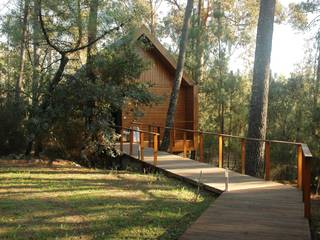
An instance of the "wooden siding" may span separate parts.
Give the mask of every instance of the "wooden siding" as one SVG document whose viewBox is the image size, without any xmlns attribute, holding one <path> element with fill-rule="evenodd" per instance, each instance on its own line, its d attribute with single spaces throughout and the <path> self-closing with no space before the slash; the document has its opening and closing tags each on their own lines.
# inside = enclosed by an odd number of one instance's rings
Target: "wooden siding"
<svg viewBox="0 0 320 240">
<path fill-rule="evenodd" d="M 143 72 L 138 81 L 149 82 L 154 86 L 149 90 L 156 95 L 162 97 L 162 101 L 158 104 L 151 107 L 145 107 L 140 109 L 144 114 L 142 117 L 134 119 L 133 114 L 124 109 L 122 113 L 122 126 L 127 127 L 135 120 L 146 124 L 150 124 L 164 126 L 165 122 L 171 93 L 173 85 L 174 73 L 175 75 L 174 69 L 170 68 L 161 54 L 155 49 L 150 49 L 148 50 L 142 49 L 137 50 L 143 58 L 150 63 L 150 68 L 144 72 Z M 194 87 L 189 85 L 183 80 L 180 91 L 178 101 L 175 117 L 175 127 L 182 128 L 194 129 L 195 110 L 194 98 L 195 100 L 195 94 Z M 177 133 L 176 137 L 181 139 L 183 134 L 178 132 Z"/>
</svg>

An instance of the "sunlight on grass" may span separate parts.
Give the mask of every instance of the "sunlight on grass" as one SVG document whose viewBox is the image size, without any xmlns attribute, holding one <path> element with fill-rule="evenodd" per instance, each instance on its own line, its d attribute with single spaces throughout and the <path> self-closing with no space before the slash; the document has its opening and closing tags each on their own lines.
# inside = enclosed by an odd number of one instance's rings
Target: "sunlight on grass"
<svg viewBox="0 0 320 240">
<path fill-rule="evenodd" d="M 214 196 L 202 192 L 195 203 L 195 189 L 176 180 L 160 175 L 150 175 L 126 172 L 117 172 L 90 170 L 74 166 L 61 166 L 52 168 L 44 167 L 1 166 L 0 171 L 0 239 L 80 239 L 130 239 L 175 239 L 182 234 L 189 224 L 197 218 L 210 203 L 214 200 Z"/>
</svg>

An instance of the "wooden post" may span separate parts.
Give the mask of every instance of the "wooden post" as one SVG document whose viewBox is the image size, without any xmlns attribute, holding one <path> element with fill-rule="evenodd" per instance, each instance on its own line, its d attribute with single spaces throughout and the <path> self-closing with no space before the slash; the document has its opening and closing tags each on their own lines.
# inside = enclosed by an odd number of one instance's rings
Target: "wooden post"
<svg viewBox="0 0 320 240">
<path fill-rule="evenodd" d="M 243 139 L 241 141 L 241 173 L 244 174 L 245 174 L 245 159 L 246 145 L 246 141 L 247 140 Z"/>
<path fill-rule="evenodd" d="M 200 158 L 200 162 L 203 162 L 204 160 L 204 147 L 203 136 L 203 132 L 200 132 L 200 136 L 199 134 L 200 137 L 199 146 L 200 144 L 199 148 Z"/>
<path fill-rule="evenodd" d="M 174 142 L 174 135 L 173 137 L 174 134 L 173 129 L 170 129 L 170 139 L 169 152 L 172 153 L 173 153 L 173 148 L 174 144 L 173 140 Z"/>
<path fill-rule="evenodd" d="M 297 147 L 297 185 L 298 189 L 302 189 L 302 166 L 303 158 L 302 147 L 303 146 L 299 145 Z"/>
<path fill-rule="evenodd" d="M 197 132 L 194 131 L 193 134 L 193 140 L 194 150 L 196 153 L 197 150 L 197 146 L 198 148 L 197 143 L 198 145 L 197 136 Z"/>
<path fill-rule="evenodd" d="M 221 135 L 220 134 L 218 138 L 219 142 L 219 147 L 218 151 L 220 152 L 218 152 L 219 156 L 219 168 L 223 168 L 223 136 Z"/>
<path fill-rule="evenodd" d="M 270 142 L 265 142 L 265 180 L 268 181 L 270 180 Z"/>
<path fill-rule="evenodd" d="M 311 214 L 310 213 L 310 202 L 311 186 L 310 188 L 311 182 L 311 159 L 313 158 L 306 157 L 305 156 L 304 161 L 303 178 L 303 191 L 304 209 L 304 217 L 310 219 Z"/>
<path fill-rule="evenodd" d="M 215 149 L 214 148 L 214 144 L 212 144 L 212 165 L 214 165 L 214 155 Z"/>
<path fill-rule="evenodd" d="M 159 126 L 157 128 L 157 133 L 159 134 L 158 137 L 158 144 L 160 144 L 161 130 Z"/>
<path fill-rule="evenodd" d="M 133 130 L 134 129 L 130 128 L 130 153 L 129 151 L 130 155 L 133 155 L 133 142 L 134 138 L 133 134 Z"/>
<path fill-rule="evenodd" d="M 187 150 L 186 139 L 187 137 L 186 132 L 183 132 L 183 157 L 186 158 L 187 156 Z"/>
<path fill-rule="evenodd" d="M 156 134 L 154 134 L 153 139 L 154 137 L 153 142 L 153 151 L 154 159 L 154 163 L 155 167 L 157 165 L 158 149 L 158 135 Z"/>
<path fill-rule="evenodd" d="M 151 149 L 152 143 L 152 134 L 151 136 L 152 126 L 150 125 L 148 125 L 148 133 L 149 131 L 148 138 L 148 147 L 150 147 Z"/>
<path fill-rule="evenodd" d="M 140 132 L 140 160 L 142 160 L 143 162 L 144 158 L 144 133 L 142 132 Z"/>
<path fill-rule="evenodd" d="M 124 129 L 120 128 L 120 151 L 123 152 L 123 130 Z"/>
</svg>

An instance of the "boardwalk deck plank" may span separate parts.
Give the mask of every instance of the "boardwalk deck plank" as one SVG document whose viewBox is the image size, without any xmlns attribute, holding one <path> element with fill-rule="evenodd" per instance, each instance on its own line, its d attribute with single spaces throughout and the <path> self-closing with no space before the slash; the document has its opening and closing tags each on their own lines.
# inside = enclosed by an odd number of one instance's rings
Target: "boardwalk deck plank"
<svg viewBox="0 0 320 240">
<path fill-rule="evenodd" d="M 304 218 L 302 196 L 301 192 L 292 186 L 264 180 L 240 174 L 229 170 L 229 182 L 228 192 L 225 192 L 225 170 L 220 168 L 210 166 L 209 164 L 201 163 L 175 155 L 164 152 L 158 152 L 158 162 L 157 167 L 175 176 L 197 182 L 202 171 L 201 182 L 207 187 L 222 193 L 219 197 L 186 231 L 180 238 L 182 240 L 206 239 L 229 240 L 254 240 L 258 239 L 265 240 L 311 240 L 308 220 Z M 145 148 L 144 153 L 146 163 L 153 165 L 153 152 L 151 148 Z M 133 157 L 138 158 L 138 146 L 134 145 Z M 126 143 L 124 146 L 124 152 L 129 154 L 129 147 Z"/>
</svg>

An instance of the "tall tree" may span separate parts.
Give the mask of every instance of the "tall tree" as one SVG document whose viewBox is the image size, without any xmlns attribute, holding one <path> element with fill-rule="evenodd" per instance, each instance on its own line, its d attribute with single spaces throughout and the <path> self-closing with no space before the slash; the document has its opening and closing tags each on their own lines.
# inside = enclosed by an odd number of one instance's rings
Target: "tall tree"
<svg viewBox="0 0 320 240">
<path fill-rule="evenodd" d="M 272 45 L 273 29 L 276 0 L 260 0 L 260 9 L 257 32 L 255 56 L 253 75 L 252 89 L 249 113 L 248 133 L 248 137 L 255 138 L 265 139 L 266 135 L 269 86 L 270 68 L 270 61 Z M 261 166 L 263 166 L 264 146 L 263 142 L 250 141 L 247 145 L 246 173 L 252 175 L 260 175 Z"/>
<path fill-rule="evenodd" d="M 193 0 L 188 0 L 187 5 L 185 11 L 184 21 L 181 35 L 179 51 L 179 55 L 175 74 L 174 83 L 170 99 L 167 115 L 166 122 L 166 126 L 162 142 L 160 149 L 167 150 L 169 146 L 170 142 L 170 130 L 169 128 L 173 127 L 175 113 L 178 100 L 179 93 L 182 80 L 185 60 L 185 55 L 187 46 L 190 20 L 191 15 L 193 7 Z"/>
<path fill-rule="evenodd" d="M 99 0 L 91 0 L 90 2 L 89 9 L 88 30 L 87 28 L 88 35 L 87 40 L 88 38 L 88 42 L 91 42 L 96 38 L 97 34 L 97 26 L 98 8 Z M 93 83 L 95 82 L 95 75 L 93 69 L 93 56 L 96 50 L 96 44 L 93 44 L 87 47 L 87 60 L 86 73 L 88 80 L 89 81 Z M 94 121 L 94 110 L 95 102 L 93 99 L 89 99 L 87 103 L 88 111 L 88 116 L 86 116 L 86 127 L 88 131 L 92 130 L 93 129 Z"/>
<path fill-rule="evenodd" d="M 32 100 L 33 112 L 38 100 L 38 89 L 40 73 L 40 49 L 41 31 L 39 23 L 38 15 L 39 9 L 39 5 L 38 5 L 36 0 L 33 1 L 32 22 L 32 42 L 33 52 L 32 73 Z"/>
<path fill-rule="evenodd" d="M 25 59 L 25 49 L 27 30 L 28 19 L 29 9 L 29 0 L 23 0 L 25 1 L 21 1 L 21 11 L 22 15 L 21 22 L 20 51 L 19 62 L 19 71 L 18 69 L 19 76 L 17 77 L 15 91 L 15 95 L 17 102 L 20 98 L 21 87 L 23 80 L 24 73 Z"/>
</svg>

